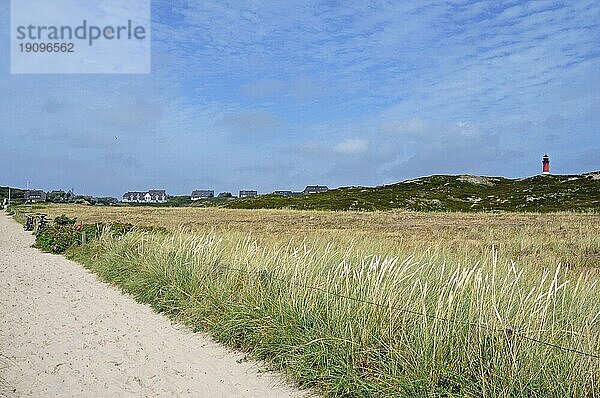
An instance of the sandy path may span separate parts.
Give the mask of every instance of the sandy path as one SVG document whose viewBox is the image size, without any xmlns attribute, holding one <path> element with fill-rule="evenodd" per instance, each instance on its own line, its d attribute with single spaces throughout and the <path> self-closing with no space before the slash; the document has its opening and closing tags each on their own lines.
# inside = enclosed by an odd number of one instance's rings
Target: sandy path
<svg viewBox="0 0 600 398">
<path fill-rule="evenodd" d="M 171 324 L 169 320 L 121 293 L 115 288 L 103 283 L 80 266 L 59 256 L 42 253 L 30 247 L 33 242 L 33 237 L 0 211 L 0 352 L 12 359 L 12 364 L 3 371 L 3 376 L 16 396 L 39 397 L 134 397 L 179 396 L 208 397 L 286 397 L 303 395 L 286 386 L 277 376 L 258 372 L 260 364 L 244 361 L 244 355 L 232 352 L 211 341 L 208 337 Z"/>
</svg>

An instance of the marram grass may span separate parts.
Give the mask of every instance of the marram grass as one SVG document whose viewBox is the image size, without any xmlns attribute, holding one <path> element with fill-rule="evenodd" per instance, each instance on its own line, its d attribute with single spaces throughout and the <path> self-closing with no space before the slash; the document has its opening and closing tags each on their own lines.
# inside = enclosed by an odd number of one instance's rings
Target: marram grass
<svg viewBox="0 0 600 398">
<path fill-rule="evenodd" d="M 131 233 L 116 239 L 105 233 L 98 241 L 72 250 L 68 256 L 80 261 L 104 278 L 153 308 L 197 330 L 207 331 L 217 340 L 268 362 L 273 369 L 284 371 L 292 380 L 325 396 L 358 397 L 462 396 L 477 397 L 568 397 L 600 397 L 600 359 L 566 351 L 534 342 L 527 337 L 590 353 L 600 354 L 600 287 L 596 270 L 571 271 L 559 265 L 552 269 L 520 266 L 511 260 L 499 260 L 497 248 L 492 247 L 474 263 L 468 253 L 455 253 L 446 261 L 442 249 L 403 255 L 378 255 L 363 244 L 345 246 L 321 236 L 306 241 L 257 239 L 233 233 L 180 231 L 168 234 Z"/>
</svg>

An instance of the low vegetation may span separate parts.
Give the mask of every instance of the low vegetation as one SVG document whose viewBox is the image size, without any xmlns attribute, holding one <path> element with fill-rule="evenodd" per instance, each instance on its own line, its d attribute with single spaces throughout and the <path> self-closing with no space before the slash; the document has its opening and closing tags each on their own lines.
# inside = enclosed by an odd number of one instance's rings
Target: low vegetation
<svg viewBox="0 0 600 398">
<path fill-rule="evenodd" d="M 367 211 L 401 209 L 420 211 L 458 211 L 463 212 L 486 211 L 534 212 L 579 211 L 600 211 L 600 172 L 580 175 L 549 175 L 518 179 L 509 179 L 500 177 L 460 176 L 438 175 L 410 180 L 401 183 L 372 188 L 362 187 L 354 187 L 342 188 L 319 194 L 285 197 L 274 195 L 268 195 L 245 199 L 239 199 L 222 204 L 226 207 L 250 209 L 264 208 L 318 210 L 356 210 Z"/>
<path fill-rule="evenodd" d="M 102 223 L 87 224 L 77 223 L 77 218 L 70 218 L 63 215 L 55 218 L 51 224 L 35 232 L 36 236 L 35 247 L 43 251 L 57 254 L 61 254 L 71 248 L 84 244 L 88 241 L 95 240 L 103 233 L 107 233 L 114 237 L 120 237 L 134 230 L 133 225 L 129 223 L 124 223 L 114 222 L 106 224 Z M 135 230 L 139 231 L 163 233 L 167 230 L 161 227 L 147 227 L 137 226 Z"/>
<path fill-rule="evenodd" d="M 542 214 L 482 214 L 390 212 L 320 212 L 183 208 L 52 206 L 29 208 L 21 205 L 17 212 L 44 212 L 55 218 L 65 209 L 84 224 L 120 222 L 164 226 L 169 233 L 136 230 L 116 235 L 104 226 L 98 239 L 83 245 L 72 245 L 66 254 L 160 312 L 197 330 L 207 331 L 219 341 L 267 361 L 273 369 L 282 370 L 302 386 L 311 387 L 325 396 L 556 396 L 599 396 L 600 359 L 577 352 L 600 353 L 600 215 L 564 213 Z M 541 343 L 541 341 L 577 351 L 568 351 Z"/>
</svg>

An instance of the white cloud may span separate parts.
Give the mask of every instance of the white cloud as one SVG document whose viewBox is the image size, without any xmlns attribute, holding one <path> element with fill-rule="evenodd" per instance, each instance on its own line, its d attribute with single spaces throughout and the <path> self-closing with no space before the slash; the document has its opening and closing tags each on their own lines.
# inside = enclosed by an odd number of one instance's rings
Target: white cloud
<svg viewBox="0 0 600 398">
<path fill-rule="evenodd" d="M 369 144 L 368 140 L 356 138 L 350 138 L 352 139 L 347 139 L 339 143 L 334 147 L 334 151 L 338 153 L 349 155 L 354 155 L 363 153 L 367 151 Z"/>
</svg>

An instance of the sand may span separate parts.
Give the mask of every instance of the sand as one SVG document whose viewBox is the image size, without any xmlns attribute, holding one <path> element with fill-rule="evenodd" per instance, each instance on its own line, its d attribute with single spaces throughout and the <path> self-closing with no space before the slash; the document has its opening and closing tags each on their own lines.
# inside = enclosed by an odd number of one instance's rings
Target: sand
<svg viewBox="0 0 600 398">
<path fill-rule="evenodd" d="M 81 266 L 62 257 L 44 253 L 32 248 L 33 236 L 0 211 L 0 353 L 9 358 L 9 364 L 2 372 L 10 397 L 157 397 L 163 396 L 222 397 L 289 397 L 306 395 L 285 384 L 282 377 L 263 371 L 260 363 L 246 360 L 244 354 L 233 352 L 212 341 L 205 335 L 193 332 L 180 325 L 173 325 L 168 319 L 101 281 Z"/>
</svg>

